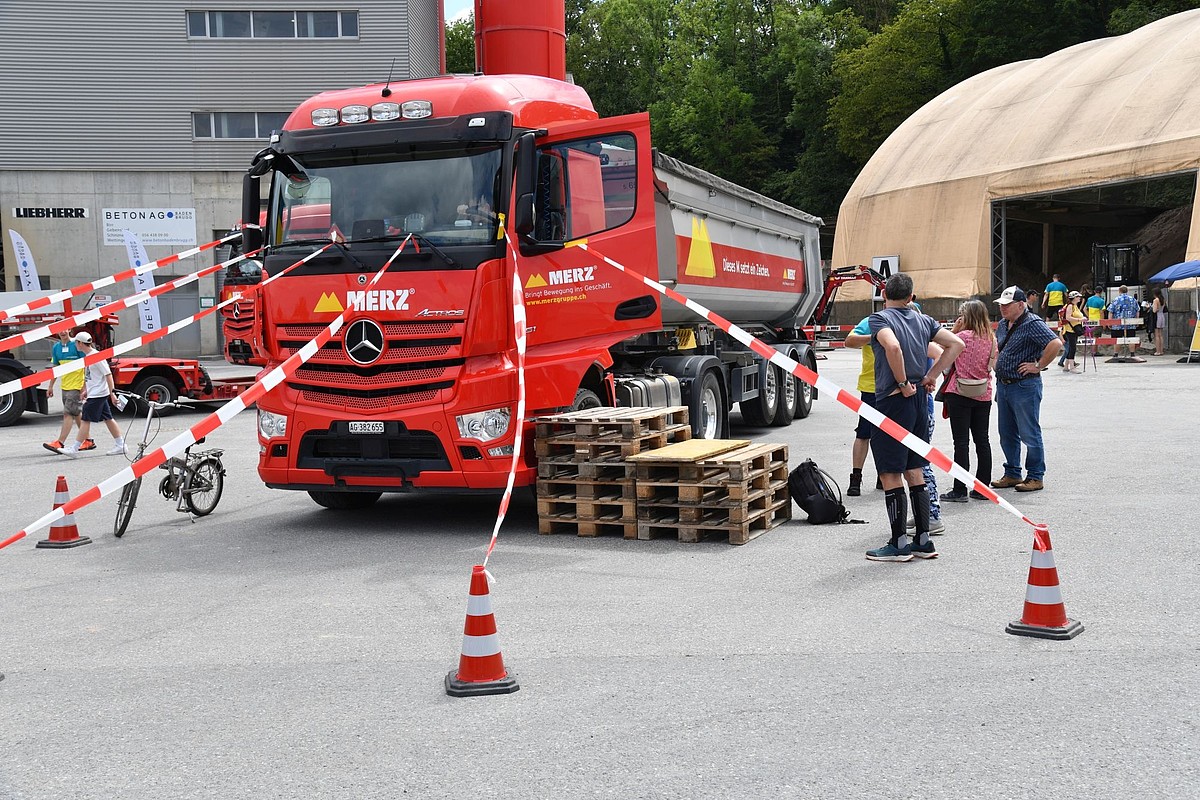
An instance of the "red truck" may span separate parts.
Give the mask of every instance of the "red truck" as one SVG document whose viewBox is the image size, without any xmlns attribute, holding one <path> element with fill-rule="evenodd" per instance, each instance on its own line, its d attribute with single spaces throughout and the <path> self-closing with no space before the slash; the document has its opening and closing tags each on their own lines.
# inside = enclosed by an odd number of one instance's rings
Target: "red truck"
<svg viewBox="0 0 1200 800">
<path fill-rule="evenodd" d="M 516 485 L 533 484 L 536 474 L 530 419 L 541 414 L 601 405 L 687 405 L 697 436 L 726 437 L 734 402 L 749 425 L 786 425 L 808 415 L 815 393 L 694 314 L 566 242 L 586 237 L 590 247 L 701 302 L 814 370 L 817 361 L 802 331 L 822 293 L 818 245 L 819 219 L 654 151 L 646 113 L 600 120 L 584 90 L 563 80 L 562 19 L 519 19 L 545 10 L 495 3 L 476 5 L 482 75 L 441 77 L 327 92 L 305 101 L 254 160 L 244 180 L 244 219 L 258 219 L 264 179 L 271 178 L 262 229 L 244 229 L 246 249 L 268 244 L 263 269 L 272 274 L 335 238 L 335 247 L 266 288 L 258 300 L 263 348 L 272 366 L 294 354 L 347 308 L 348 320 L 334 339 L 259 402 L 260 476 L 269 487 L 304 491 L 329 508 L 365 507 L 387 492 L 503 489 L 516 436 L 526 437 Z M 526 420 L 512 420 L 518 392 L 511 292 L 514 270 L 524 288 L 527 315 Z M 406 237 L 411 242 L 374 289 L 365 285 Z M 549 65 L 542 75 L 517 74 L 535 62 Z M 325 233 L 313 234 L 313 219 L 328 220 Z M 551 21 L 559 35 L 545 35 Z"/>
</svg>

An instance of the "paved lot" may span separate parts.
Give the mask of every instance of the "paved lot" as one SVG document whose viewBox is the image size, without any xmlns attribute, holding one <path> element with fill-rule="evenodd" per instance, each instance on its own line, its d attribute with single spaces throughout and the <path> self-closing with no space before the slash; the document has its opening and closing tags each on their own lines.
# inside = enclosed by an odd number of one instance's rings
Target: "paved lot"
<svg viewBox="0 0 1200 800">
<path fill-rule="evenodd" d="M 1030 530 L 987 502 L 948 506 L 940 560 L 895 565 L 866 562 L 862 553 L 887 537 L 881 493 L 870 491 L 850 505 L 870 525 L 813 527 L 797 520 L 746 545 L 537 536 L 533 502 L 519 498 L 491 563 L 498 581 L 493 596 L 506 661 L 522 683 L 514 695 L 474 699 L 445 697 L 441 679 L 457 663 L 469 575 L 489 537 L 496 502 L 486 498 L 387 497 L 370 511 L 340 514 L 320 509 L 304 495 L 265 490 L 257 480 L 253 415 L 245 413 L 209 439 L 227 450 L 228 484 L 216 514 L 192 524 L 146 486 L 129 531 L 122 541 L 111 537 L 114 497 L 76 514 L 90 546 L 64 551 L 36 550 L 28 539 L 0 552 L 0 798 L 282 798 L 451 797 L 1192 798 L 1200 794 L 1196 548 L 1195 391 L 1200 368 L 1152 358 L 1146 365 L 1105 365 L 1080 377 L 1048 372 L 1044 418 L 1050 453 L 1046 492 L 1011 496 L 1020 509 L 1050 525 L 1068 613 L 1087 627 L 1073 642 L 1051 642 L 1007 636 L 1003 627 L 1020 615 L 1029 563 Z M 58 420 L 30 416 L 0 433 L 4 467 L 0 514 L 7 535 L 50 509 L 56 474 L 66 474 L 74 494 L 116 471 L 118 459 L 95 455 L 70 462 L 42 451 Z M 845 484 L 853 423 L 849 414 L 824 397 L 809 419 L 784 430 L 741 432 L 790 445 L 793 463 L 810 456 Z M 859 355 L 842 351 L 821 362 L 822 373 L 852 389 Z M 161 441 L 199 418 L 190 414 L 166 420 Z M 949 450 L 948 424 L 940 424 L 936 441 Z"/>
</svg>

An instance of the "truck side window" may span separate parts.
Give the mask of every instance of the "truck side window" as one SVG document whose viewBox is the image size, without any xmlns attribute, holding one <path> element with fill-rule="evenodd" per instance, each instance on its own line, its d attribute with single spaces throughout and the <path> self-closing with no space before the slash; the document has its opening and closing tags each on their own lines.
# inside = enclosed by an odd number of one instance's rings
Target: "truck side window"
<svg viewBox="0 0 1200 800">
<path fill-rule="evenodd" d="M 542 149 L 539 154 L 538 179 L 535 201 L 535 238 L 541 241 L 562 241 L 584 237 L 623 225 L 633 217 L 636 201 L 636 141 L 631 134 L 610 134 L 604 136 L 556 144 Z"/>
</svg>

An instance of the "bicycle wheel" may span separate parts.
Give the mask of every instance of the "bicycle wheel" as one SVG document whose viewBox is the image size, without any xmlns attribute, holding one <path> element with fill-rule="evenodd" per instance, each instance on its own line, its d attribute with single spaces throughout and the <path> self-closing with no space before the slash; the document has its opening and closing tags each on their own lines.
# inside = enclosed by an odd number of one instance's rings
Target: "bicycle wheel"
<svg viewBox="0 0 1200 800">
<path fill-rule="evenodd" d="M 139 477 L 124 486 L 119 501 L 114 527 L 114 535 L 119 538 L 123 536 L 131 519 L 142 480 L 143 478 Z"/>
<path fill-rule="evenodd" d="M 186 503 L 191 512 L 197 516 L 209 515 L 216 507 L 222 494 L 224 472 L 221 462 L 214 458 L 204 458 L 198 462 L 192 470 L 185 494 Z"/>
</svg>

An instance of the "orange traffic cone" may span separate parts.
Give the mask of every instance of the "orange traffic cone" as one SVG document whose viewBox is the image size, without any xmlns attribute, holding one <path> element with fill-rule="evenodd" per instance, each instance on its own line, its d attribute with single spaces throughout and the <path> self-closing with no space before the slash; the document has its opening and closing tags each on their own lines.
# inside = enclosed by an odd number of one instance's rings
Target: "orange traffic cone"
<svg viewBox="0 0 1200 800">
<path fill-rule="evenodd" d="M 36 543 L 36 548 L 48 548 L 61 549 L 90 544 L 92 539 L 80 536 L 72 513 L 68 514 L 59 520 L 51 524 L 49 538 Z M 70 500 L 65 476 L 59 475 L 57 481 L 53 508 L 58 509 Z"/>
<path fill-rule="evenodd" d="M 507 672 L 504 665 L 490 599 L 488 578 L 483 565 L 475 565 L 472 573 L 459 669 L 446 674 L 445 685 L 447 694 L 458 697 L 511 693 L 519 689 L 515 676 Z"/>
<path fill-rule="evenodd" d="M 1047 525 L 1040 524 L 1035 527 L 1035 533 L 1023 615 L 1021 619 L 1010 623 L 1006 628 L 1006 632 L 1017 635 L 1059 640 L 1071 639 L 1084 630 L 1080 622 L 1068 618 L 1062 598 Z"/>
</svg>

